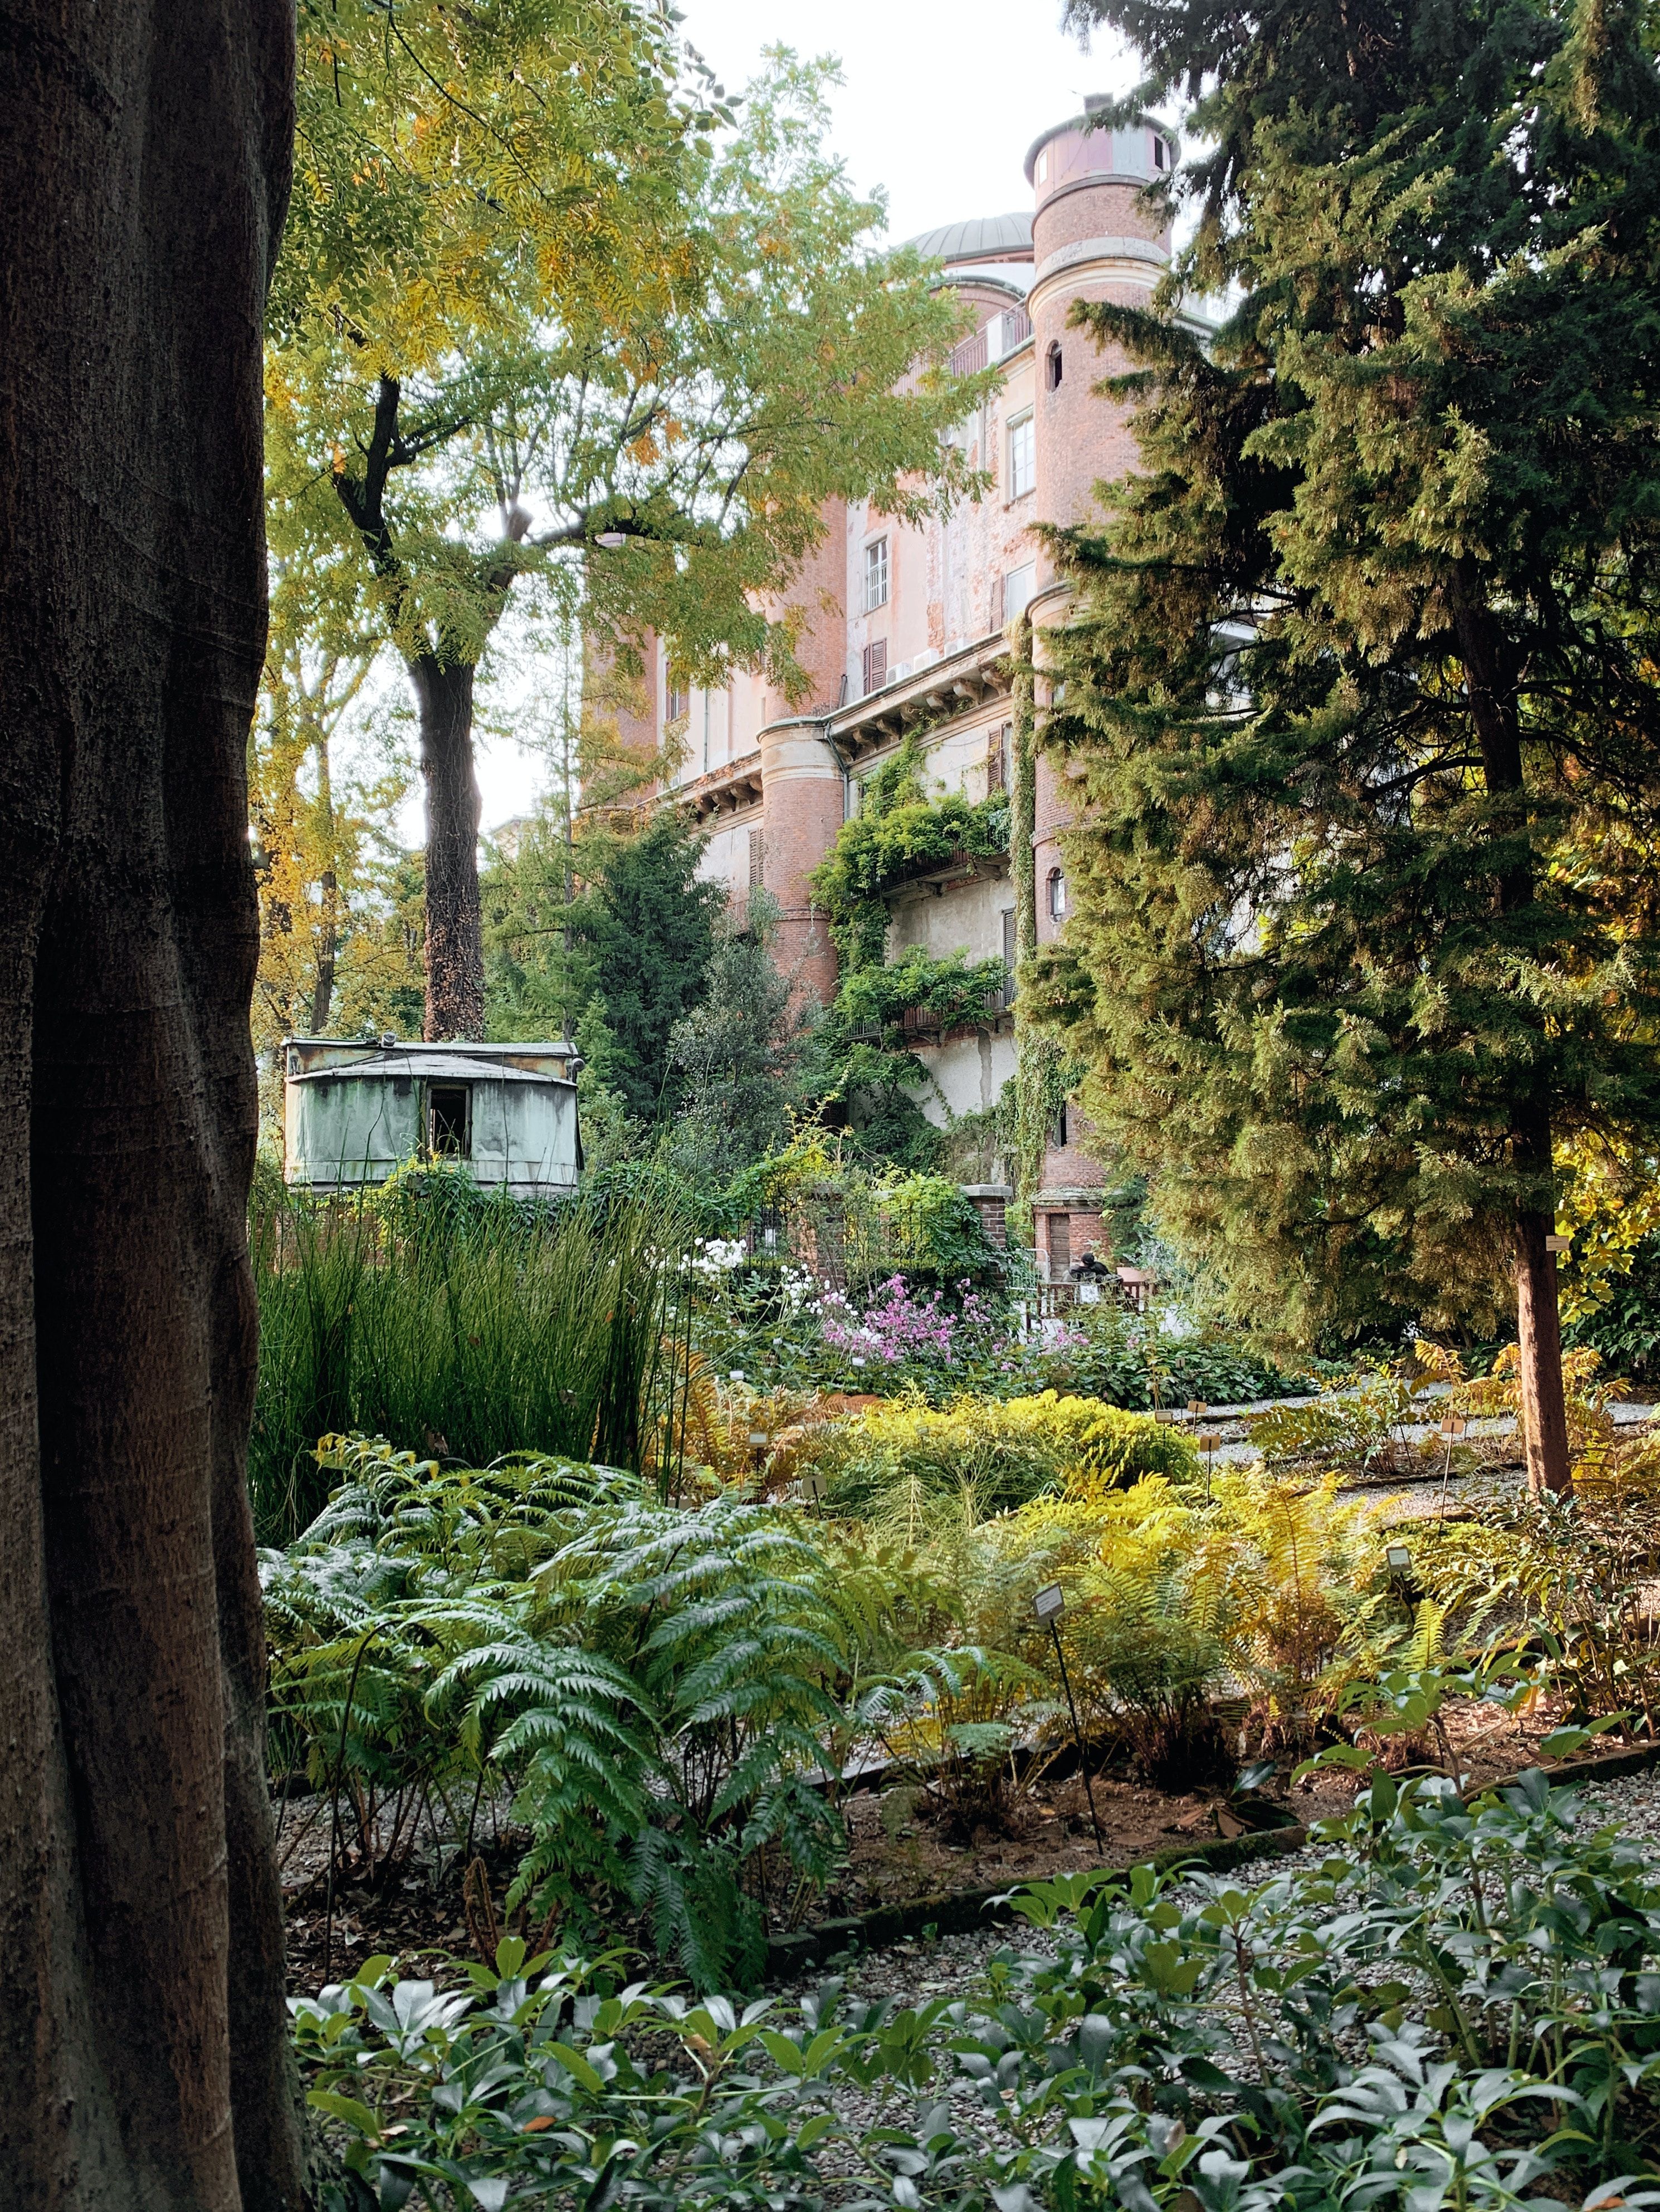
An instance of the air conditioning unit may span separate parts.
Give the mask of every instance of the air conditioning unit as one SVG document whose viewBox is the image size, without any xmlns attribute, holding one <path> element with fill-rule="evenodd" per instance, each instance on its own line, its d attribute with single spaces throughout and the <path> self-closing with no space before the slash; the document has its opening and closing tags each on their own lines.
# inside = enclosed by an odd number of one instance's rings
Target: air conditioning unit
<svg viewBox="0 0 1660 2212">
<path fill-rule="evenodd" d="M 912 673 L 912 664 L 908 661 L 901 661 L 889 670 L 887 680 L 890 684 L 907 678 Z"/>
<path fill-rule="evenodd" d="M 986 327 L 987 357 L 988 365 L 1001 360 L 1005 349 L 1006 316 L 1000 313 L 993 317 Z"/>
</svg>

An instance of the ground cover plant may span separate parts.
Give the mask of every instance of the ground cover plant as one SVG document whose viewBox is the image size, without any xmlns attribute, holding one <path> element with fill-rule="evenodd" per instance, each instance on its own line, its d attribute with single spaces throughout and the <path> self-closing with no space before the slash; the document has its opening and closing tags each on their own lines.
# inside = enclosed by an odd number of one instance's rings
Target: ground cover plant
<svg viewBox="0 0 1660 2212">
<path fill-rule="evenodd" d="M 333 2212 L 418 2200 L 446 2212 L 472 2205 L 938 2206 L 968 2212 L 1099 2203 L 1230 2212 L 1378 2204 L 1414 2212 L 1562 2204 L 1644 2206 L 1660 2200 L 1660 1881 L 1639 1850 L 1539 1772 L 1467 1806 L 1446 1780 L 1373 1784 L 1346 1817 L 1323 1824 L 1313 1859 L 1255 1886 L 1225 1876 L 1090 1875 L 1026 1887 L 1012 1898 L 1032 1936 L 993 1956 L 987 1984 L 953 2000 L 857 2002 L 833 1979 L 799 2008 L 727 1996 L 696 2001 L 629 1975 L 625 1958 L 528 1957 L 516 1942 L 441 1988 L 374 1960 L 357 1979 L 293 2002 L 296 2047 L 338 2164 L 322 2201 Z"/>
</svg>

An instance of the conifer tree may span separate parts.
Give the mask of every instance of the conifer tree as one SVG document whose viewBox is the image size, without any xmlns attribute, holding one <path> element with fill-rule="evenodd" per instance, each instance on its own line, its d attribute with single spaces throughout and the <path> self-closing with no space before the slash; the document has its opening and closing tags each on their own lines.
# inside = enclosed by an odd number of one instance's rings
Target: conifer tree
<svg viewBox="0 0 1660 2212">
<path fill-rule="evenodd" d="M 1657 1109 L 1655 941 L 1621 869 L 1575 866 L 1590 815 L 1623 817 L 1631 834 L 1602 845 L 1648 868 L 1660 723 L 1652 653 L 1660 491 L 1660 112 L 1649 9 L 1590 0 L 1359 0 L 1243 12 L 1212 0 L 1097 0 L 1085 12 L 1137 41 L 1151 72 L 1138 100 L 1201 93 L 1191 122 L 1211 151 L 1173 186 L 1199 209 L 1195 240 L 1155 312 L 1079 306 L 1136 407 L 1141 471 L 1110 493 L 1106 534 L 1066 543 L 1081 590 L 1045 738 L 1080 776 L 1087 802 L 1071 857 L 1078 895 L 1067 946 L 1040 966 L 1048 1017 L 1090 1060 L 1086 1109 L 1148 1169 L 1165 1222 L 1213 1249 L 1242 1310 L 1303 1333 L 1385 1310 L 1492 1324 L 1505 1278 L 1513 1279 L 1529 1478 L 1555 1489 L 1569 1481 L 1555 1286 L 1554 1146 L 1588 1130 L 1652 1127 Z M 1177 283 L 1233 287 L 1227 319 L 1207 343 L 1178 312 Z"/>
</svg>

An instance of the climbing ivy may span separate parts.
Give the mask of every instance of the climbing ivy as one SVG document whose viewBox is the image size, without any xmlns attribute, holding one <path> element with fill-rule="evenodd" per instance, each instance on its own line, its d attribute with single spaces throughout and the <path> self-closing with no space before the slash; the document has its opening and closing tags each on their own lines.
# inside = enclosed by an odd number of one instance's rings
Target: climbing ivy
<svg viewBox="0 0 1660 2212">
<path fill-rule="evenodd" d="M 1015 1004 L 1016 1069 L 1007 1094 L 1012 1127 L 1007 1130 L 1016 1187 L 1010 1227 L 1012 1237 L 1029 1243 L 1032 1235 L 1031 1206 L 1041 1185 L 1049 1127 L 1066 1096 L 1060 1048 L 1036 1030 L 1027 989 L 1037 940 L 1036 871 L 1034 848 L 1036 822 L 1036 718 L 1031 620 L 1023 612 L 1013 629 L 1011 845 L 1011 868 L 1014 889 L 1017 998 Z"/>
<path fill-rule="evenodd" d="M 958 792 L 930 797 L 926 787 L 926 756 L 915 732 L 863 783 L 860 812 L 844 823 L 835 845 L 811 878 L 815 898 L 826 915 L 844 975 L 882 965 L 889 915 L 884 899 L 897 885 L 932 868 L 948 865 L 959 853 L 984 857 L 1000 857 L 1010 850 L 1010 813 L 1006 797 L 1000 793 L 976 804 Z"/>
</svg>

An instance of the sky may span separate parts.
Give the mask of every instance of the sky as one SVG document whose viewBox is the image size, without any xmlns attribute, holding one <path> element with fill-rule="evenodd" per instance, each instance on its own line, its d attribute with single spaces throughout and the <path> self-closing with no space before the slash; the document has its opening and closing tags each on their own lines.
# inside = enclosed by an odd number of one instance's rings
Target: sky
<svg viewBox="0 0 1660 2212">
<path fill-rule="evenodd" d="M 1090 52 L 1059 27 L 1062 0 L 679 0 L 683 32 L 731 92 L 741 89 L 769 45 L 787 45 L 804 57 L 835 56 L 845 82 L 834 98 L 831 143 L 858 191 L 885 190 L 893 243 L 946 222 L 1030 206 L 1023 165 L 1026 150 L 1041 131 L 1079 112 L 1086 92 L 1121 93 L 1134 81 L 1131 65 L 1105 36 L 1098 35 Z M 478 768 L 486 832 L 530 807 L 546 779 L 543 758 L 500 736 L 479 749 Z M 399 827 L 410 843 L 423 841 L 420 799 L 414 793 Z"/>
</svg>

